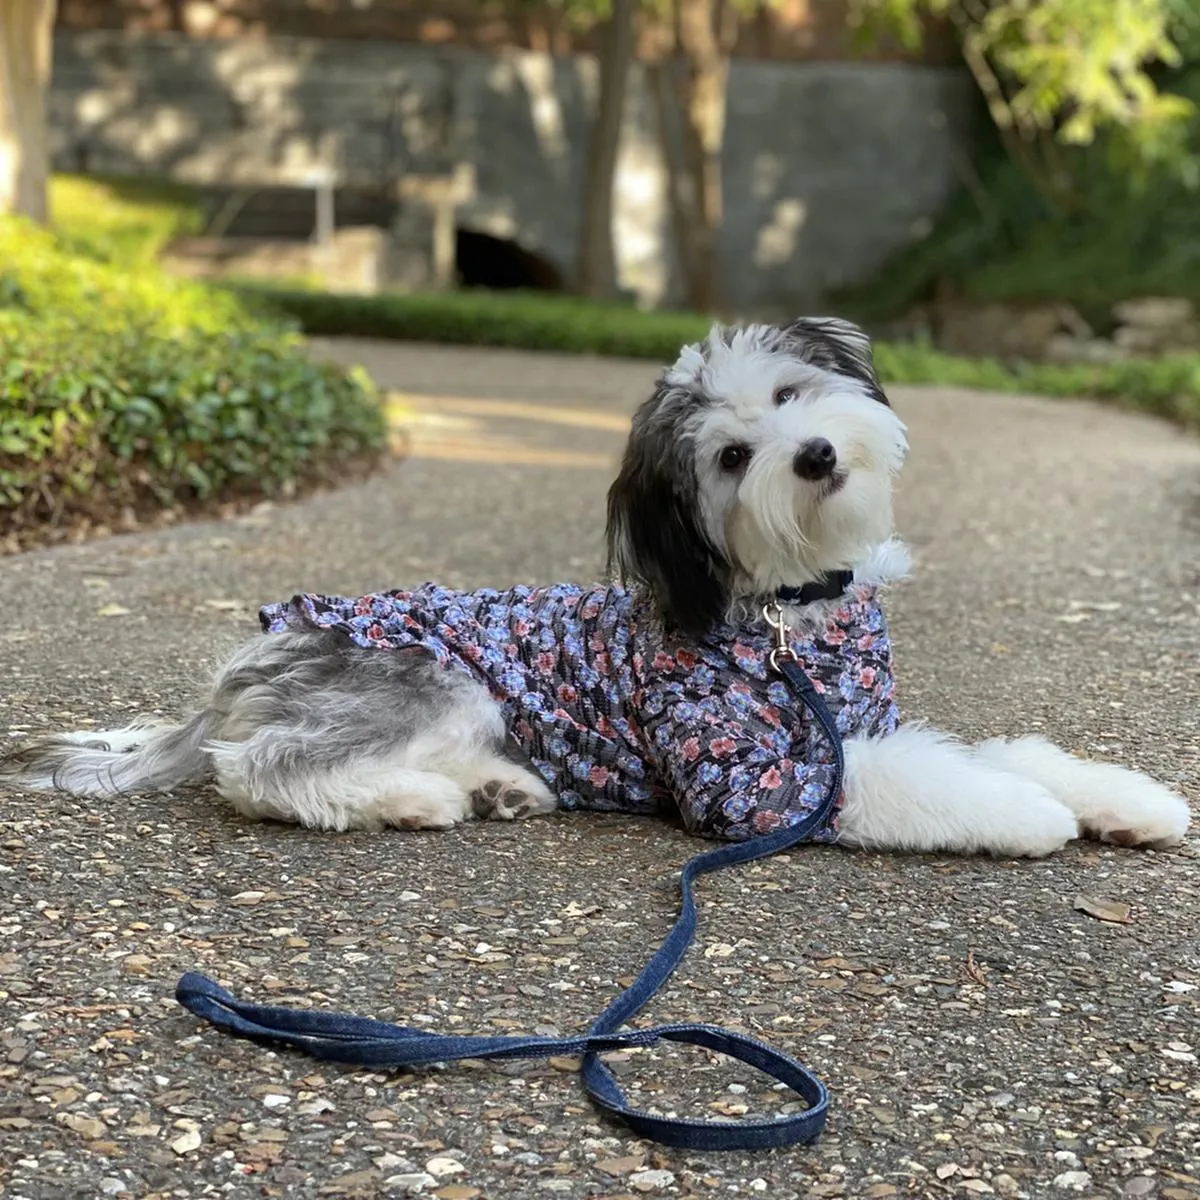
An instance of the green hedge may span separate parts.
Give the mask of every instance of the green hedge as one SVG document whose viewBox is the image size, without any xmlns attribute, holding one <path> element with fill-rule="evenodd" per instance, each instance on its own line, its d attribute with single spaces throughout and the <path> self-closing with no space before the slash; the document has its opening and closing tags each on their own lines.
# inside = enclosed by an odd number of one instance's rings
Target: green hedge
<svg viewBox="0 0 1200 1200">
<path fill-rule="evenodd" d="M 263 320 L 231 293 L 168 278 L 152 265 L 129 271 L 69 250 L 50 233 L 17 218 L 0 218 L 0 539 L 36 540 L 52 525 L 104 520 L 128 508 L 140 513 L 168 506 L 205 504 L 242 497 L 284 494 L 377 460 L 386 442 L 381 407 L 368 380 L 308 361 L 298 335 L 280 321 Z"/>
<path fill-rule="evenodd" d="M 326 336 L 349 335 L 393 339 L 611 355 L 672 362 L 682 344 L 704 337 L 711 323 L 707 317 L 684 313 L 644 313 L 630 308 L 538 293 L 477 292 L 366 296 L 346 296 L 246 284 L 237 289 L 260 304 L 296 319 L 307 333 Z M 1007 363 L 950 356 L 921 343 L 877 342 L 876 365 L 885 384 L 937 384 L 1064 397 L 1094 397 L 1191 425 L 1200 425 L 1200 356 L 1189 355 L 1157 360 L 1130 360 L 1105 366 Z"/>
<path fill-rule="evenodd" d="M 329 336 L 341 335 L 656 359 L 674 359 L 681 345 L 703 336 L 712 322 L 695 314 L 663 312 L 645 313 L 628 306 L 591 302 L 574 297 L 534 292 L 486 291 L 405 294 L 343 295 L 245 282 L 236 291 L 298 321 L 306 333 Z"/>
</svg>

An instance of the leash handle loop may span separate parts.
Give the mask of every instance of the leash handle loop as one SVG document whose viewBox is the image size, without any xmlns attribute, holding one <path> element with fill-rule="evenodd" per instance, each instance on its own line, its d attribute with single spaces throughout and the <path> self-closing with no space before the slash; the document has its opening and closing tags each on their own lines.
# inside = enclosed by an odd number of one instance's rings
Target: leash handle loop
<svg viewBox="0 0 1200 1200">
<path fill-rule="evenodd" d="M 841 738 L 832 713 L 793 657 L 772 654 L 772 662 L 823 730 L 833 752 L 833 778 L 820 806 L 797 824 L 751 840 L 724 845 L 691 858 L 680 872 L 680 916 L 634 982 L 608 1005 L 585 1034 L 573 1037 L 446 1035 L 333 1012 L 261 1005 L 239 1000 L 206 976 L 190 971 L 179 980 L 175 998 L 186 1009 L 224 1031 L 262 1043 L 285 1043 L 320 1059 L 369 1067 L 404 1068 L 469 1059 L 543 1058 L 553 1055 L 582 1056 L 581 1079 L 587 1092 L 601 1109 L 642 1137 L 673 1147 L 701 1150 L 756 1150 L 814 1141 L 822 1133 L 830 1099 L 822 1081 L 795 1059 L 748 1035 L 710 1025 L 683 1022 L 644 1029 L 621 1029 L 663 986 L 685 955 L 698 925 L 693 881 L 713 871 L 761 859 L 795 846 L 829 821 L 842 793 L 844 768 Z M 662 1116 L 632 1107 L 600 1055 L 613 1050 L 650 1046 L 662 1040 L 688 1044 L 735 1058 L 792 1089 L 809 1107 L 784 1117 L 732 1121 L 706 1121 Z"/>
</svg>

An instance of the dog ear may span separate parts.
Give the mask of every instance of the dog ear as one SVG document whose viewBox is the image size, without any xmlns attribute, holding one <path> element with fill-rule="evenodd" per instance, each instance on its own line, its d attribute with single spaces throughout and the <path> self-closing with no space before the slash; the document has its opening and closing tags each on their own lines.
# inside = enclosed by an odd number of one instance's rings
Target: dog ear
<svg viewBox="0 0 1200 1200">
<path fill-rule="evenodd" d="M 729 602 L 731 567 L 706 534 L 700 522 L 692 439 L 678 426 L 686 412 L 688 396 L 662 382 L 654 394 L 635 414 L 620 473 L 608 490 L 607 546 L 609 572 L 621 581 L 644 584 L 664 617 L 691 636 L 702 637 L 723 618 Z"/>
<path fill-rule="evenodd" d="M 872 398 L 884 404 L 889 404 L 875 371 L 871 341 L 867 334 L 856 324 L 837 317 L 807 317 L 797 319 L 782 328 L 797 354 L 804 360 L 824 369 L 843 375 L 865 385 Z"/>
</svg>

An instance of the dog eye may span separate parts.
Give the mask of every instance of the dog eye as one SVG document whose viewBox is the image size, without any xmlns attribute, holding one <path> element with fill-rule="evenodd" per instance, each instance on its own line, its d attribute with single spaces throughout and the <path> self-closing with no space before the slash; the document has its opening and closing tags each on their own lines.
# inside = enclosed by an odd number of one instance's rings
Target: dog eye
<svg viewBox="0 0 1200 1200">
<path fill-rule="evenodd" d="M 774 394 L 774 401 L 777 406 L 781 406 L 794 400 L 798 397 L 798 391 L 796 387 L 788 385 L 777 389 Z"/>
<path fill-rule="evenodd" d="M 747 447 L 739 445 L 729 445 L 722 450 L 719 457 L 720 466 L 727 471 L 732 471 L 741 467 L 749 460 L 751 453 Z"/>
</svg>

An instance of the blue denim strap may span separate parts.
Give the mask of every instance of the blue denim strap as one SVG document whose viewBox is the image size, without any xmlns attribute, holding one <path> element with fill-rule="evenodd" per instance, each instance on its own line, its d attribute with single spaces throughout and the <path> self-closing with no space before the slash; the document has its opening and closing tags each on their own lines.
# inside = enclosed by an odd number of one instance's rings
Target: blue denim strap
<svg viewBox="0 0 1200 1200">
<path fill-rule="evenodd" d="M 621 1029 L 661 988 L 683 958 L 695 934 L 697 918 L 693 884 L 698 876 L 772 855 L 799 844 L 828 823 L 841 796 L 844 774 L 841 740 L 834 717 L 805 674 L 788 658 L 774 664 L 823 730 L 833 752 L 833 777 L 820 806 L 797 824 L 748 841 L 723 845 L 689 860 L 681 872 L 681 911 L 673 928 L 632 985 L 615 998 L 584 1035 L 572 1037 L 445 1035 L 338 1013 L 259 1005 L 239 1000 L 205 976 L 188 972 L 178 982 L 175 996 L 181 1005 L 222 1030 L 260 1042 L 288 1044 L 319 1058 L 366 1067 L 402 1068 L 467 1059 L 539 1058 L 554 1055 L 582 1056 L 582 1082 L 596 1105 L 643 1137 L 670 1146 L 701 1150 L 755 1150 L 814 1141 L 823 1129 L 830 1099 L 822 1082 L 798 1061 L 745 1034 L 710 1025 L 685 1023 L 642 1029 Z M 661 1040 L 690 1044 L 735 1058 L 793 1089 L 809 1107 L 783 1117 L 740 1121 L 705 1121 L 661 1116 L 632 1108 L 600 1055 L 608 1051 L 653 1045 Z"/>
</svg>

